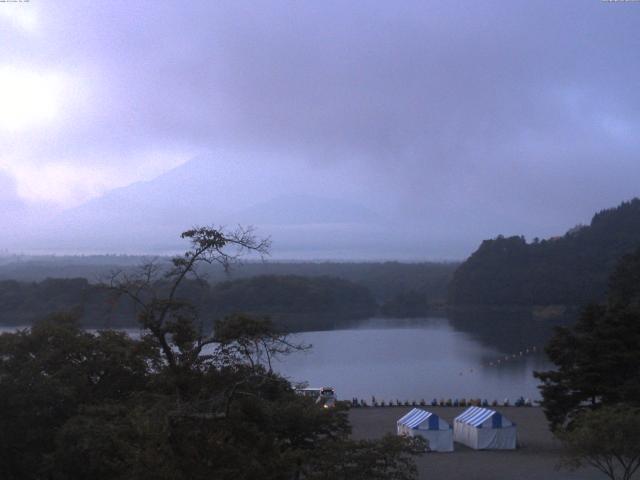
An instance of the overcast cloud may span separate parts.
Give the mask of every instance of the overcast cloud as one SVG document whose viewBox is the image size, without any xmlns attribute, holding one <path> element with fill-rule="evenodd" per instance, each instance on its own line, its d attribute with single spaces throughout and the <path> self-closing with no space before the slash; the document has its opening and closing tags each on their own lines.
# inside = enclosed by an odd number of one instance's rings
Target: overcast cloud
<svg viewBox="0 0 640 480">
<path fill-rule="evenodd" d="M 79 204 L 110 189 L 151 178 L 204 152 L 235 152 L 216 157 L 218 162 L 247 162 L 242 168 L 264 168 L 265 158 L 275 167 L 299 169 L 299 182 L 313 190 L 315 178 L 322 178 L 321 190 L 331 197 L 347 197 L 408 225 L 417 225 L 416 234 L 442 246 L 424 253 L 424 257 L 464 257 L 481 238 L 499 234 L 557 235 L 602 208 L 613 206 L 640 193 L 640 89 L 640 3 L 603 2 L 595 0 L 531 1 L 300 2 L 216 1 L 161 2 L 151 1 L 74 2 L 33 0 L 25 4 L 0 4 L 0 197 L 5 218 L 27 207 L 55 211 Z M 341 175 L 333 191 L 325 186 L 327 176 Z"/>
</svg>

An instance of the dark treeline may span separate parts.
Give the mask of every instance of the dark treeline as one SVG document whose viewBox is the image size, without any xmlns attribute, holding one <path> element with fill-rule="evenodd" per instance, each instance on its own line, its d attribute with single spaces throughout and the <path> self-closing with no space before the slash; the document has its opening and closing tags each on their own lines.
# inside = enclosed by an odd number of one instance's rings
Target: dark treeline
<svg viewBox="0 0 640 480">
<path fill-rule="evenodd" d="M 377 304 L 368 289 L 346 280 L 332 277 L 260 276 L 245 279 L 223 282 L 211 285 L 204 281 L 189 280 L 180 285 L 179 295 L 181 299 L 190 303 L 200 310 L 208 328 L 213 321 L 238 312 L 271 317 L 276 325 L 287 330 L 302 330 L 338 327 L 342 323 L 372 316 L 377 312 Z M 83 325 L 93 327 L 115 327 L 136 326 L 137 322 L 133 306 L 124 297 L 117 300 L 106 287 L 89 283 L 85 278 L 71 279 L 48 279 L 38 282 L 0 281 L 0 323 L 14 325 L 28 324 L 53 312 L 74 310 L 80 317 Z"/>
<path fill-rule="evenodd" d="M 267 262 L 265 263 L 247 263 L 240 265 L 231 273 L 234 278 L 243 278 L 261 275 L 296 275 L 308 277 L 329 276 L 345 279 L 365 287 L 370 291 L 379 303 L 390 301 L 400 294 L 411 291 L 417 291 L 426 296 L 430 304 L 442 303 L 446 300 L 448 285 L 458 263 L 421 262 L 417 263 L 384 262 L 360 263 L 338 262 L 283 263 L 279 262 Z M 222 271 L 207 272 L 212 280 L 224 279 Z"/>
<path fill-rule="evenodd" d="M 370 317 L 376 314 L 377 308 L 376 302 L 368 289 L 347 280 L 333 277 L 305 277 L 289 275 L 266 275 L 219 283 L 211 289 L 211 295 L 208 299 L 207 309 L 217 317 L 223 317 L 240 311 L 254 315 L 265 315 L 271 317 L 276 324 L 288 330 L 300 330 L 330 328 L 336 327 L 351 321 Z"/>
<path fill-rule="evenodd" d="M 442 303 L 446 299 L 448 284 L 458 263 L 421 262 L 415 263 L 383 262 L 290 262 L 269 261 L 265 262 L 247 262 L 235 266 L 231 272 L 227 273 L 219 266 L 215 265 L 202 267 L 202 275 L 212 284 L 220 282 L 264 275 L 292 275 L 308 277 L 330 276 L 345 279 L 363 286 L 369 289 L 379 303 L 383 303 L 406 291 L 417 291 L 426 295 L 431 303 Z M 149 257 L 118 255 L 84 256 L 10 256 L 0 257 L 0 280 L 12 280 L 38 282 L 48 278 L 87 278 L 92 284 L 107 277 L 113 270 L 132 269 L 141 263 L 148 261 Z M 161 261 L 170 259 L 159 257 Z"/>
<path fill-rule="evenodd" d="M 39 255 L 5 254 L 0 256 L 0 280 L 14 280 L 30 282 L 37 282 L 49 278 L 87 278 L 93 283 L 108 276 L 112 271 L 121 269 L 134 268 L 144 262 L 148 261 L 149 257 L 128 255 Z"/>
<path fill-rule="evenodd" d="M 420 263 L 410 264 L 394 262 L 376 263 L 274 263 L 248 262 L 237 266 L 228 274 L 219 266 L 203 266 L 201 277 L 205 282 L 189 282 L 181 286 L 183 296 L 200 308 L 212 320 L 239 311 L 270 316 L 276 324 L 290 331 L 332 328 L 343 326 L 352 321 L 377 315 L 397 317 L 418 317 L 427 315 L 433 306 L 440 306 L 445 302 L 447 287 L 456 265 L 449 263 Z M 5 257 L 0 269 L 0 325 L 26 325 L 53 312 L 75 310 L 80 314 L 84 325 L 95 327 L 121 327 L 135 325 L 135 314 L 130 306 L 121 302 L 114 304 L 106 290 L 99 287 L 113 271 L 132 271 L 145 260 L 141 257 L 121 256 L 51 257 Z M 162 257 L 157 263 L 164 265 Z"/>
<path fill-rule="evenodd" d="M 450 285 L 449 302 L 455 305 L 580 305 L 603 300 L 607 289 L 608 278 L 620 258 L 640 245 L 640 199 L 634 199 L 617 207 L 597 213 L 589 226 L 578 226 L 567 232 L 564 236 L 545 240 L 534 239 L 530 244 L 522 237 L 498 237 L 492 240 L 486 240 L 455 272 Z"/>
</svg>

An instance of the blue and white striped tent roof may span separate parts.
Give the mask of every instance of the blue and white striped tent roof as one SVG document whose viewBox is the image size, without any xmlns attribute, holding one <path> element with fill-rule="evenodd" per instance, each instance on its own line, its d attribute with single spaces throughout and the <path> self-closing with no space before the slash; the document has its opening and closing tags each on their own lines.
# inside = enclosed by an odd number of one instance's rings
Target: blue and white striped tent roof
<svg viewBox="0 0 640 480">
<path fill-rule="evenodd" d="M 503 420 L 501 413 L 489 409 L 473 406 L 464 411 L 462 414 L 455 418 L 455 422 L 460 422 L 468 424 L 475 427 L 479 427 L 490 418 L 492 418 L 492 427 L 495 428 L 512 425 L 512 423 L 506 419 Z"/>
<path fill-rule="evenodd" d="M 404 425 L 407 427 L 412 429 L 417 428 L 426 421 L 428 421 L 428 430 L 439 430 L 439 417 L 433 413 L 415 408 L 409 412 L 397 421 L 397 425 Z"/>
</svg>

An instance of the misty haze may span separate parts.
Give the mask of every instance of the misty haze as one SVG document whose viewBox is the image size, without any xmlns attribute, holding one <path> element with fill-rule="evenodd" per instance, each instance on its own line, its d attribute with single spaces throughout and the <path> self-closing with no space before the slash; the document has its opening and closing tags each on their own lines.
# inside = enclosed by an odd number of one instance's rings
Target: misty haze
<svg viewBox="0 0 640 480">
<path fill-rule="evenodd" d="M 338 2 L 230 1 L 0 1 L 0 313 L 0 479 L 147 479 L 348 480 L 368 479 L 632 479 L 640 476 L 640 89 L 640 2 L 607 0 Z"/>
</svg>

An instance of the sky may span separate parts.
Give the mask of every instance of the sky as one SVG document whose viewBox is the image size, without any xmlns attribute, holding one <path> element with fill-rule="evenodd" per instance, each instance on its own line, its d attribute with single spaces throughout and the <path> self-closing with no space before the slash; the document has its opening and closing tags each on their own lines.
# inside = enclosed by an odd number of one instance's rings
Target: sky
<svg viewBox="0 0 640 480">
<path fill-rule="evenodd" d="M 639 195 L 640 175 L 640 2 L 574 1 L 339 1 L 305 2 L 283 1 L 33 1 L 0 5 L 0 221 L 11 224 L 15 242 L 3 242 L 11 249 L 45 223 L 117 189 L 153 179 L 196 158 L 208 158 L 215 169 L 236 172 L 227 188 L 254 192 L 248 204 L 265 202 L 280 194 L 308 193 L 351 202 L 380 214 L 381 227 L 371 239 L 370 255 L 391 258 L 413 243 L 412 257 L 439 259 L 467 257 L 482 239 L 502 234 L 525 234 L 528 238 L 559 235 L 577 223 L 587 223 L 594 212 Z M 393 246 L 392 237 L 402 237 L 404 243 Z M 358 256 L 352 246 L 341 254 Z M 274 181 L 259 183 L 262 173 Z M 79 252 L 90 246 L 78 244 L 73 247 Z"/>
</svg>

